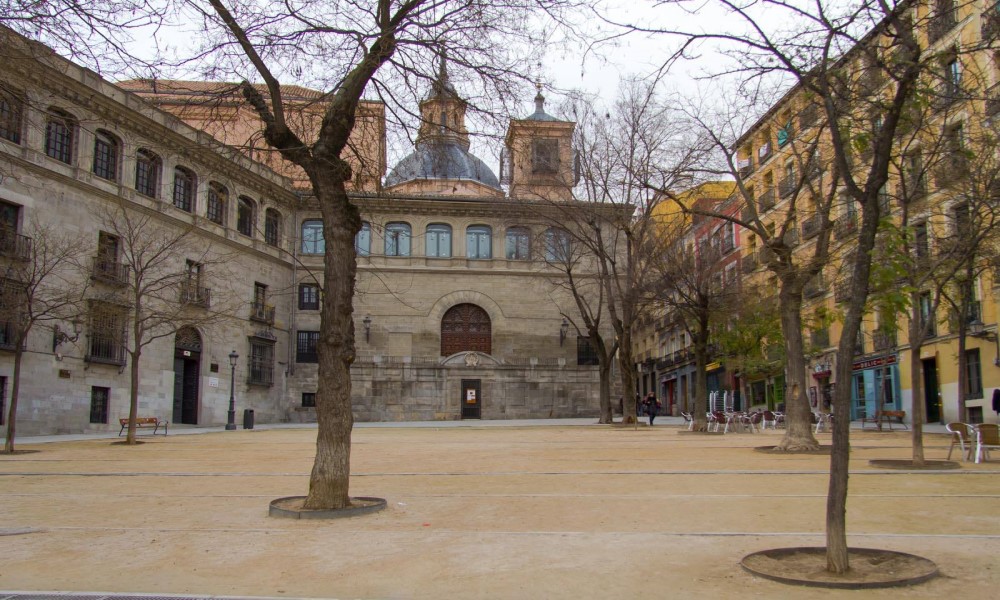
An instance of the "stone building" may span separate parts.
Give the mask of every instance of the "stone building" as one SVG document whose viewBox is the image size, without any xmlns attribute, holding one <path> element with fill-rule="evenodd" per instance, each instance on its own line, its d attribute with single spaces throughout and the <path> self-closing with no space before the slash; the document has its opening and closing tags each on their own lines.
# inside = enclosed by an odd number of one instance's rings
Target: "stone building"
<svg viewBox="0 0 1000 600">
<path fill-rule="evenodd" d="M 106 214 L 115 207 L 149 217 L 157 231 L 188 231 L 188 242 L 176 257 L 177 301 L 196 311 L 230 311 L 209 325 L 187 327 L 148 344 L 140 362 L 139 414 L 167 418 L 174 424 L 217 425 L 226 422 L 231 391 L 238 411 L 253 410 L 258 423 L 312 421 L 317 381 L 316 351 L 324 247 L 319 209 L 299 173 L 276 160 L 263 146 L 251 115 L 220 83 L 145 81 L 113 83 L 5 30 L 6 68 L 0 78 L 0 200 L 5 226 L 1 261 L 29 261 L 34 224 L 85 237 L 92 246 L 79 277 L 89 296 L 74 315 L 35 327 L 26 342 L 17 426 L 21 435 L 114 430 L 128 411 L 130 305 L 120 304 L 110 334 L 97 309 L 125 268 Z M 384 111 L 380 103 L 364 102 L 356 132 L 354 198 L 366 221 L 355 242 L 359 265 L 355 311 L 358 357 L 352 373 L 356 420 L 389 420 L 597 416 L 598 370 L 586 339 L 571 335 L 565 318 L 574 306 L 553 283 L 560 273 L 545 260 L 562 237 L 538 217 L 554 202 L 571 203 L 573 124 L 546 115 L 540 93 L 534 115 L 512 122 L 507 138 L 508 174 L 503 184 L 484 162 L 470 153 L 464 103 L 443 70 L 420 108 L 424 118 L 413 153 L 386 172 Z M 319 91 L 291 88 L 305 132 L 322 109 Z M 0 344 L 0 392 L 6 409 L 13 381 L 12 347 Z"/>
</svg>

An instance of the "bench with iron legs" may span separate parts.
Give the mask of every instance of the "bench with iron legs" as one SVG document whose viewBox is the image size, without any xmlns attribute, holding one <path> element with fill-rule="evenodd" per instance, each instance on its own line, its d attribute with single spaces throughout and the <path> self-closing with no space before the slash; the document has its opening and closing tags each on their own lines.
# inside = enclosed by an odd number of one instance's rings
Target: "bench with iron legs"
<svg viewBox="0 0 1000 600">
<path fill-rule="evenodd" d="M 890 430 L 892 430 L 893 423 L 900 425 L 905 429 L 909 429 L 904 420 L 906 415 L 906 411 L 889 410 L 884 411 L 877 411 L 873 417 L 864 417 L 861 420 L 863 430 L 868 423 L 874 423 L 880 430 L 883 423 L 888 424 Z"/>
<path fill-rule="evenodd" d="M 161 426 L 163 430 L 162 434 L 167 436 L 169 422 L 164 419 L 160 419 L 156 417 L 136 417 L 135 421 L 137 429 L 144 429 L 153 428 L 153 435 L 157 434 Z M 129 423 L 129 418 L 119 418 L 121 428 L 119 436 L 121 436 L 128 427 Z"/>
</svg>

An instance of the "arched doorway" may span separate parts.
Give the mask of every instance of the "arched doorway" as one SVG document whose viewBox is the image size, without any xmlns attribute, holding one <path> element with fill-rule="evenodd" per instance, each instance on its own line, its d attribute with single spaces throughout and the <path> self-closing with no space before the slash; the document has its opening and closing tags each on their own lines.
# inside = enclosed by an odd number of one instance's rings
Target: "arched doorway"
<svg viewBox="0 0 1000 600">
<path fill-rule="evenodd" d="M 175 346 L 174 369 L 175 375 L 173 409 L 173 423 L 198 424 L 198 410 L 200 371 L 200 360 L 202 348 L 202 340 L 198 331 L 190 327 L 185 327 L 177 331 L 175 338 Z"/>
<path fill-rule="evenodd" d="M 465 351 L 475 351 L 491 354 L 491 321 L 489 315 L 481 308 L 473 304 L 465 303 L 453 306 L 443 315 L 441 323 L 441 355 L 446 356 Z"/>
</svg>

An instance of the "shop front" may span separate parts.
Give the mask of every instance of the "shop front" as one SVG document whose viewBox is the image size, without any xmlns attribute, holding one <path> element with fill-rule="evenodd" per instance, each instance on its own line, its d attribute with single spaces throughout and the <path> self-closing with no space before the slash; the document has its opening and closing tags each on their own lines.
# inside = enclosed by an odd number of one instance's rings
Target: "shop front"
<svg viewBox="0 0 1000 600">
<path fill-rule="evenodd" d="M 901 397 L 897 354 L 877 358 L 855 361 L 852 366 L 852 386 L 851 419 L 855 420 L 873 416 L 877 410 L 901 410 Z"/>
</svg>

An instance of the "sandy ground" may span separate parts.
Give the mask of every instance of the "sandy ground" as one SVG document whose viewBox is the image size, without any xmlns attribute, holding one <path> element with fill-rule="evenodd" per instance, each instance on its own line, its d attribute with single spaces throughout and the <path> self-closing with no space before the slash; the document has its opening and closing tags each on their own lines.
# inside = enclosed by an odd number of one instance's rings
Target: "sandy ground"
<svg viewBox="0 0 1000 600">
<path fill-rule="evenodd" d="M 386 497 L 389 507 L 379 514 L 335 521 L 300 521 L 267 517 L 267 505 L 272 498 L 305 494 L 314 451 L 314 429 L 258 430 L 149 438 L 139 447 L 124 447 L 103 439 L 21 446 L 41 452 L 0 458 L 0 590 L 45 590 L 331 598 L 807 598 L 995 598 L 1000 592 L 1000 460 L 950 471 L 926 472 L 876 470 L 867 465 L 871 458 L 905 458 L 910 454 L 908 433 L 853 432 L 848 525 L 851 545 L 913 552 L 937 562 L 944 576 L 907 590 L 839 591 L 792 587 L 752 577 L 737 565 L 744 554 L 768 548 L 823 545 L 828 456 L 765 456 L 751 448 L 776 443 L 781 433 L 706 436 L 683 434 L 677 426 L 632 429 L 556 425 L 544 427 L 404 428 L 354 430 L 352 495 Z M 928 458 L 944 458 L 948 438 L 927 435 Z"/>
</svg>

